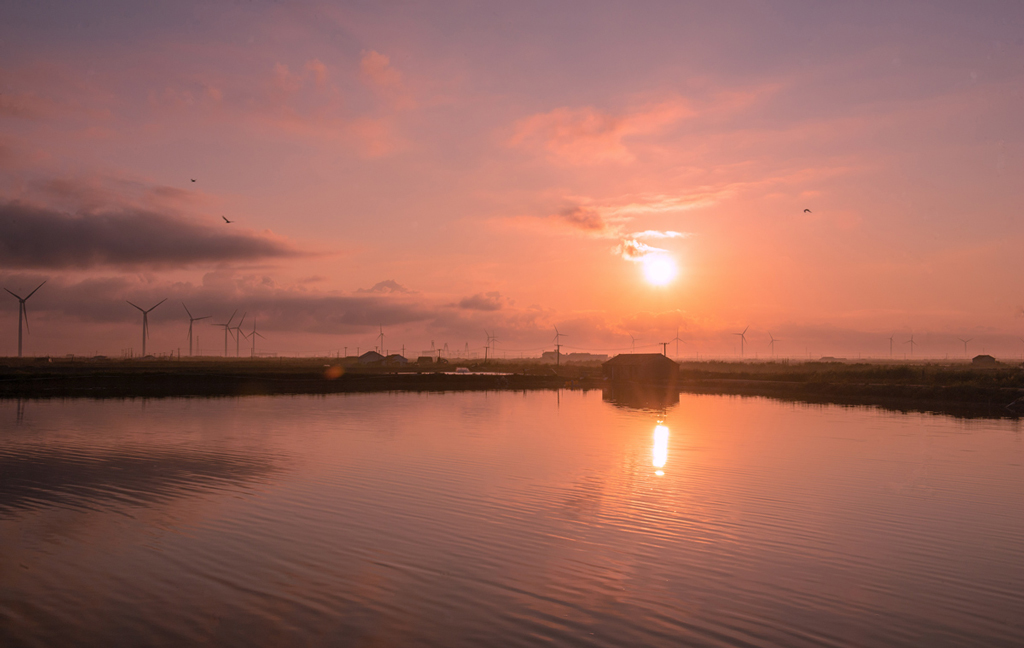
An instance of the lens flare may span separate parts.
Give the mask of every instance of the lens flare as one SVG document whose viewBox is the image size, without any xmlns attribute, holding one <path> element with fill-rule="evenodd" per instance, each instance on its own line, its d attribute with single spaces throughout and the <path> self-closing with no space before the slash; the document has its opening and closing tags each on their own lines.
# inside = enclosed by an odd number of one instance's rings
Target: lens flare
<svg viewBox="0 0 1024 648">
<path fill-rule="evenodd" d="M 643 271 L 646 279 L 650 284 L 658 286 L 668 285 L 678 274 L 678 270 L 675 261 L 669 256 L 662 254 L 652 254 L 643 258 Z"/>
</svg>

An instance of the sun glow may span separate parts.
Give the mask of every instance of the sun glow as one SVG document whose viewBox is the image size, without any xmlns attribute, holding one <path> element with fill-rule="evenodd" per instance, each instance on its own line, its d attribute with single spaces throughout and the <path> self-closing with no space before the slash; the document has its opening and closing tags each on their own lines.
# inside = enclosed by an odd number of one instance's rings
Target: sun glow
<svg viewBox="0 0 1024 648">
<path fill-rule="evenodd" d="M 644 257 L 642 262 L 644 275 L 646 279 L 650 284 L 658 286 L 668 285 L 678 274 L 678 270 L 675 261 L 670 256 L 662 254 L 653 254 Z"/>
</svg>

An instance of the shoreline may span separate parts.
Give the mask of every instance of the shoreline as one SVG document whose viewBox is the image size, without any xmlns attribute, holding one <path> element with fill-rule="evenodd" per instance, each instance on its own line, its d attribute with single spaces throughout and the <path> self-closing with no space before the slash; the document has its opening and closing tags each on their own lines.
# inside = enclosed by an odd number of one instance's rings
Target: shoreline
<svg viewBox="0 0 1024 648">
<path fill-rule="evenodd" d="M 385 368 L 345 367 L 331 358 L 308 359 L 238 360 L 229 359 L 161 360 L 0 359 L 0 400 L 70 398 L 108 399 L 325 394 L 394 391 L 422 392 L 584 389 L 603 389 L 611 386 L 601 378 L 601 365 L 481 364 L 463 363 L 427 368 Z M 1016 418 L 1024 412 L 1006 407 L 1024 394 L 1018 367 L 1006 367 L 994 370 L 967 370 L 962 366 L 935 365 L 934 369 L 909 371 L 901 364 L 884 367 L 856 365 L 841 367 L 820 364 L 784 365 L 741 363 L 682 363 L 677 389 L 680 393 L 771 398 L 784 401 L 823 405 L 872 406 L 895 411 L 931 412 L 966 418 Z M 454 374 L 455 367 L 467 365 L 474 373 Z"/>
</svg>

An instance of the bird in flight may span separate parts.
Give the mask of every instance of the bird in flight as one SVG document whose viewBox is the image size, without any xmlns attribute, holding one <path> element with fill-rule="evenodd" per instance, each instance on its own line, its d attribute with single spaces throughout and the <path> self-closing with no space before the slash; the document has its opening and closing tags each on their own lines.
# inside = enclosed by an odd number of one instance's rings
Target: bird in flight
<svg viewBox="0 0 1024 648">
<path fill-rule="evenodd" d="M 222 214 L 222 219 L 227 223 L 229 224 L 235 222 L 233 221 L 228 219 L 224 216 Z"/>
<path fill-rule="evenodd" d="M 196 181 L 197 180 L 193 178 L 192 177 L 191 182 L 195 183 Z"/>
<path fill-rule="evenodd" d="M 806 208 L 802 211 L 805 213 L 812 213 L 810 209 L 806 209 Z"/>
</svg>

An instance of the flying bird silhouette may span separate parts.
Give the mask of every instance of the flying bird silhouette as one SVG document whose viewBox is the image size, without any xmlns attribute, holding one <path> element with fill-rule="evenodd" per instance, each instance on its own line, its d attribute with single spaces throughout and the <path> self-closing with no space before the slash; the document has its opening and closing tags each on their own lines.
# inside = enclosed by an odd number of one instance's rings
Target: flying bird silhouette
<svg viewBox="0 0 1024 648">
<path fill-rule="evenodd" d="M 234 221 L 228 219 L 224 216 L 222 214 L 222 219 L 227 223 L 233 223 Z"/>
<path fill-rule="evenodd" d="M 810 209 L 806 209 L 806 208 L 802 211 L 805 213 L 812 213 Z"/>
<path fill-rule="evenodd" d="M 195 183 L 196 181 L 196 179 L 191 179 L 190 178 L 191 182 Z"/>
</svg>

